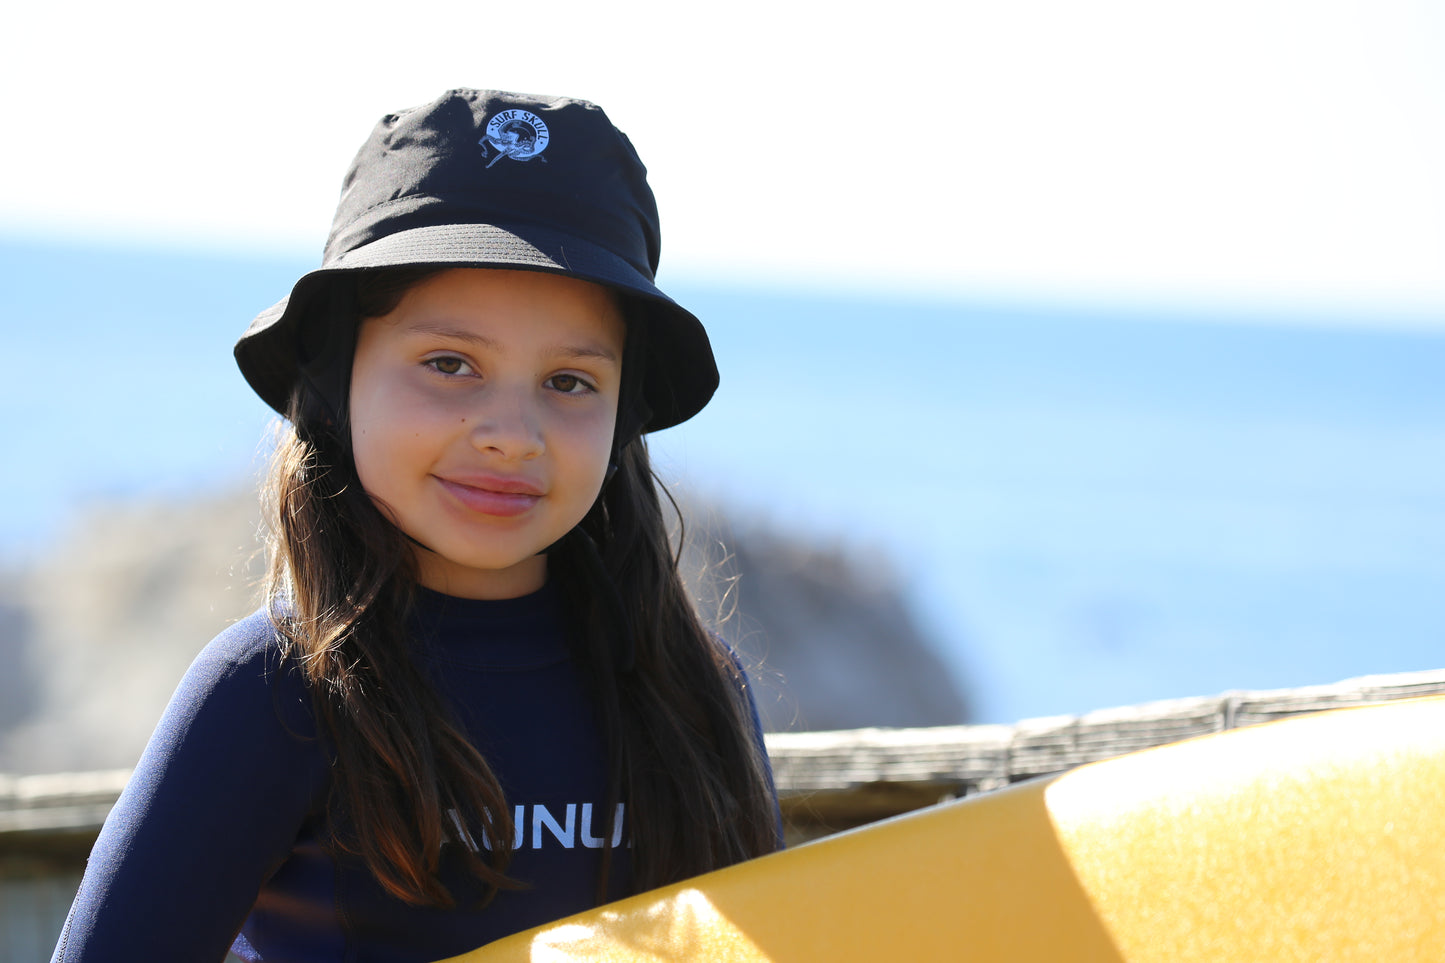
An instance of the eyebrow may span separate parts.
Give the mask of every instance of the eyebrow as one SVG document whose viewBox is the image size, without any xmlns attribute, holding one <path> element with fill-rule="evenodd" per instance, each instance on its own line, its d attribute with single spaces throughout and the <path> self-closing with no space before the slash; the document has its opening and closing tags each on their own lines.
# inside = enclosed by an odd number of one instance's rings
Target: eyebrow
<svg viewBox="0 0 1445 963">
<path fill-rule="evenodd" d="M 493 350 L 499 349 L 499 343 L 494 339 L 463 328 L 454 327 L 444 322 L 419 320 L 405 325 L 408 331 L 451 339 Z M 547 353 L 575 359 L 596 359 L 616 364 L 620 361 L 616 353 L 604 345 L 589 341 L 573 343 L 560 343 L 547 346 Z"/>
</svg>

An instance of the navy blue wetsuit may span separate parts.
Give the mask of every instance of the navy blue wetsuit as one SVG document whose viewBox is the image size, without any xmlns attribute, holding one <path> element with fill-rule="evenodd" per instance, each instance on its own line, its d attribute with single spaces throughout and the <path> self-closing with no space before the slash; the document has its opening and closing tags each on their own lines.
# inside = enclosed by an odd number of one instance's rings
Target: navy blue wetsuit
<svg viewBox="0 0 1445 963">
<path fill-rule="evenodd" d="M 431 961 L 463 953 L 497 938 L 592 907 L 605 835 L 606 764 L 592 699 L 568 654 L 556 593 L 549 588 L 512 601 L 470 601 L 421 591 L 415 614 L 421 661 L 502 783 L 516 823 L 510 875 L 528 888 L 502 891 L 483 909 L 471 908 L 481 888 L 451 859 L 456 842 L 443 847 L 442 877 L 459 902 L 453 910 L 410 906 L 386 894 L 359 859 L 331 854 L 322 844 L 330 755 L 316 731 L 306 687 L 294 669 L 281 666 L 274 629 L 264 613 L 257 613 L 218 636 L 192 664 L 99 837 L 55 955 L 55 961 L 220 961 L 230 946 L 244 959 L 275 961 Z M 619 896 L 630 874 L 625 846 L 614 854 L 612 885 Z"/>
</svg>

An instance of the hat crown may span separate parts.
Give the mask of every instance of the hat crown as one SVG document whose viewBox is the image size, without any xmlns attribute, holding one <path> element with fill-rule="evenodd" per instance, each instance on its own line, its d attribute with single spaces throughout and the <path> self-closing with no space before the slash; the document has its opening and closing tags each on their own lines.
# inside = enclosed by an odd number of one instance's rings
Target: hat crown
<svg viewBox="0 0 1445 963">
<path fill-rule="evenodd" d="M 386 236 L 422 227 L 463 224 L 492 224 L 525 238 L 531 230 L 564 233 L 590 242 L 617 255 L 648 279 L 655 278 L 660 252 L 658 213 L 642 162 L 628 139 L 595 104 L 582 100 L 458 88 L 429 103 L 383 117 L 357 153 L 346 175 L 322 264 L 341 266 L 347 254 Z"/>
</svg>

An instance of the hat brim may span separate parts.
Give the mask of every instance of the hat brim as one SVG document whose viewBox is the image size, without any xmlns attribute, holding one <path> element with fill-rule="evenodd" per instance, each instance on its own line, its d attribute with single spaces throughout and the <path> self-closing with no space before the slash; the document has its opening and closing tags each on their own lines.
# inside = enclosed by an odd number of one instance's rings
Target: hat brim
<svg viewBox="0 0 1445 963">
<path fill-rule="evenodd" d="M 298 339 L 303 319 L 324 307 L 326 288 L 336 277 L 356 272 L 405 267 L 471 267 L 531 270 L 565 275 L 605 285 L 623 295 L 625 319 L 647 325 L 643 395 L 653 414 L 642 430 L 655 431 L 683 422 L 702 409 L 718 387 L 718 374 L 707 333 L 699 320 L 659 290 L 650 278 L 628 262 L 591 241 L 538 228 L 472 223 L 428 226 L 392 233 L 339 255 L 297 281 L 290 295 L 258 315 L 235 345 L 235 358 L 247 382 L 268 405 L 284 415 L 298 374 Z"/>
</svg>

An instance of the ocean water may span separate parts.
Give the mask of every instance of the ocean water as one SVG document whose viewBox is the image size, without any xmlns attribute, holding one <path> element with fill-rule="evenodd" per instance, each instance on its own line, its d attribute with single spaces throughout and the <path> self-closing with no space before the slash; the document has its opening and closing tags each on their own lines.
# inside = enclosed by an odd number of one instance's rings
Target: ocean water
<svg viewBox="0 0 1445 963">
<path fill-rule="evenodd" d="M 1398 329 L 1363 316 L 1357 325 L 1190 312 L 958 300 L 954 303 L 769 290 L 684 278 L 668 289 L 708 323 L 724 380 L 714 403 L 692 422 L 653 437 L 655 458 L 685 496 L 722 503 L 735 516 L 837 546 L 903 587 L 987 722 L 1242 688 L 1290 686 L 1445 665 L 1445 318 L 1438 332 Z M 79 502 L 137 495 L 179 495 L 242 482 L 256 468 L 270 414 L 236 375 L 229 348 L 250 317 L 286 291 L 310 260 L 116 250 L 11 240 L 0 243 L 0 407 L 9 441 L 0 507 L 0 550 L 15 557 L 44 544 Z"/>
</svg>

